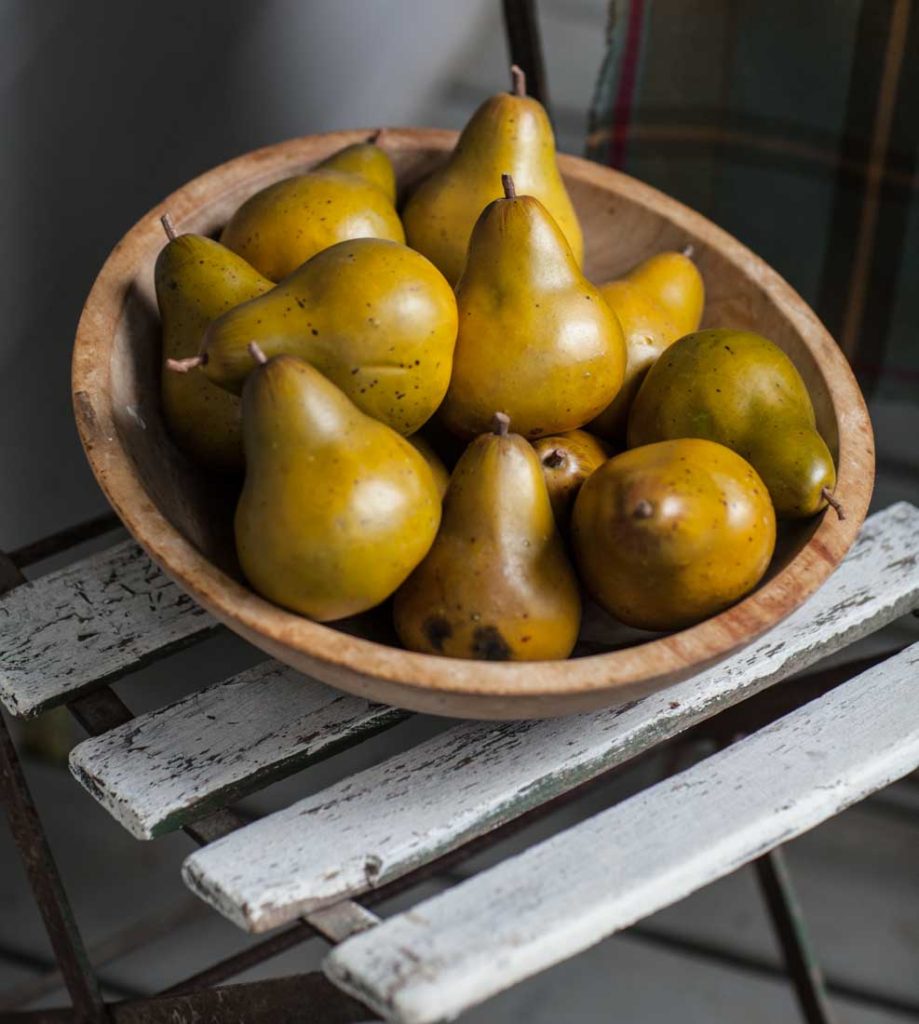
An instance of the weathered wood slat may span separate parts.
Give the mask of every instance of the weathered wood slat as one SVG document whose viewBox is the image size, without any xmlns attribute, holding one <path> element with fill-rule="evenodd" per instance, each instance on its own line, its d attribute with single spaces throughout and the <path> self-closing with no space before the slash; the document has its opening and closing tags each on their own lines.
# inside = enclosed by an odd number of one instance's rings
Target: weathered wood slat
<svg viewBox="0 0 919 1024">
<path fill-rule="evenodd" d="M 74 747 L 69 761 L 73 774 L 120 823 L 139 839 L 161 835 L 365 736 L 404 719 L 408 713 L 340 693 L 272 660 Z"/>
<path fill-rule="evenodd" d="M 326 959 L 324 969 L 331 980 L 394 1023 L 427 1024 L 447 1020 L 496 993 L 591 946 L 603 938 L 680 899 L 816 825 L 919 766 L 919 645 L 914 646 L 749 738 L 679 774 L 339 946 Z"/>
<path fill-rule="evenodd" d="M 170 581 L 133 542 L 127 541 L 14 589 L 0 598 L 0 700 L 12 715 L 31 716 L 69 700 L 92 686 L 104 684 L 162 654 L 179 648 L 217 627 L 215 621 Z"/>
<path fill-rule="evenodd" d="M 182 870 L 188 886 L 237 924 L 256 933 L 286 923 L 311 910 L 369 890 L 538 805 L 854 641 L 919 605 L 919 510 L 901 503 L 871 518 L 845 562 L 821 591 L 793 616 L 737 656 L 669 690 L 621 708 L 558 720 L 465 724 L 303 800 L 193 854 Z"/>
</svg>

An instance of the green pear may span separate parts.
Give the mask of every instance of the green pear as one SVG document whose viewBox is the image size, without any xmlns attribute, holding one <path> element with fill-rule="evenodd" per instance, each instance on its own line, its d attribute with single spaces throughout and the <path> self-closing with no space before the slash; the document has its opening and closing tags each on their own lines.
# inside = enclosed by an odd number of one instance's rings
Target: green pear
<svg viewBox="0 0 919 1024">
<path fill-rule="evenodd" d="M 441 512 L 440 498 L 429 465 L 411 444 L 391 429 L 361 412 L 338 388 L 307 363 L 286 354 L 267 360 L 253 343 L 253 356 L 262 364 L 249 376 L 243 395 L 243 424 L 246 459 L 246 478 L 235 516 L 236 545 L 242 571 L 254 589 L 267 599 L 318 621 L 331 621 L 362 612 L 386 600 L 425 556 L 437 533 Z"/>
<path fill-rule="evenodd" d="M 306 360 L 332 380 L 363 411 L 406 435 L 413 433 L 438 409 L 449 383 L 457 328 L 456 298 L 446 280 L 427 259 L 402 244 L 376 239 L 360 239 L 337 244 L 319 253 L 267 295 L 238 307 L 212 324 L 205 335 L 201 356 L 207 376 L 221 386 L 238 393 L 254 364 L 247 345 L 254 339 L 269 356 L 287 353 Z"/>
<path fill-rule="evenodd" d="M 508 417 L 497 414 L 494 432 L 481 435 L 469 445 L 453 472 L 444 501 L 443 524 L 429 553 L 397 593 L 394 603 L 394 622 L 400 639 L 408 649 L 454 657 L 493 660 L 545 660 L 566 658 L 572 651 L 579 632 L 581 609 L 578 585 L 556 525 L 539 458 L 529 443 L 520 435 L 508 433 Z"/>
<path fill-rule="evenodd" d="M 215 240 L 195 234 L 176 235 L 167 214 L 162 220 L 169 239 L 157 258 L 154 274 L 156 295 L 161 318 L 163 369 L 161 380 L 161 395 L 165 420 L 170 433 L 180 448 L 202 465 L 221 471 L 242 470 L 243 457 L 239 399 L 199 374 L 175 374 L 166 369 L 170 363 L 192 357 L 198 352 L 206 328 L 211 321 L 239 304 L 269 291 L 274 285 L 238 256 Z"/>
<path fill-rule="evenodd" d="M 473 231 L 465 270 L 457 288 L 459 326 L 452 379 L 440 414 L 447 427 L 463 437 L 486 432 L 496 409 L 509 415 L 517 432 L 529 438 L 565 432 L 581 427 L 609 404 L 622 384 L 626 360 L 624 339 L 616 316 L 583 274 L 557 223 L 537 198 L 516 194 L 513 179 L 504 175 L 506 196 L 487 205 Z"/>
<path fill-rule="evenodd" d="M 521 69 L 513 66 L 514 93 L 500 93 L 483 102 L 466 125 L 449 160 L 420 184 L 406 203 L 402 218 L 409 244 L 432 260 L 452 284 L 458 281 L 462 272 L 473 227 L 485 206 L 501 196 L 500 174 L 511 173 L 520 193 L 536 197 L 552 215 L 567 240 L 578 267 L 583 259 L 583 240 L 581 228 L 557 166 L 554 135 L 546 111 L 538 101 L 525 95 L 525 80 Z"/>
</svg>

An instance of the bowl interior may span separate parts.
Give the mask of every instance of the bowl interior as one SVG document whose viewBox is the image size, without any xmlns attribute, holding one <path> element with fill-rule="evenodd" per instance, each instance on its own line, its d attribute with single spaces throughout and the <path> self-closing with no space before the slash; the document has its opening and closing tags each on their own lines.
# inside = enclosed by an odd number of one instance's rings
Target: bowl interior
<svg viewBox="0 0 919 1024">
<path fill-rule="evenodd" d="M 91 295 L 77 339 L 74 375 L 77 411 L 84 443 L 100 482 L 134 534 L 166 569 L 233 626 L 232 599 L 206 600 L 189 582 L 189 568 L 195 561 L 241 583 L 232 541 L 232 515 L 240 482 L 212 475 L 193 464 L 176 448 L 165 429 L 159 401 L 160 327 L 153 286 L 154 261 L 165 240 L 156 219 L 167 208 L 179 230 L 215 235 L 240 203 L 270 182 L 307 168 L 338 148 L 365 136 L 355 132 L 305 138 L 245 156 L 188 184 L 139 223 L 114 252 Z M 771 338 L 789 354 L 809 387 L 821 432 L 839 462 L 840 400 L 833 381 L 842 380 L 863 434 L 862 475 L 873 470 L 869 429 L 862 401 L 838 350 L 806 305 L 766 265 L 705 219 L 634 180 L 569 156 L 560 158 L 561 166 L 586 233 L 585 273 L 597 283 L 616 277 L 650 254 L 692 243 L 707 289 L 704 325 L 753 329 Z M 310 624 L 304 641 L 288 613 L 277 613 L 282 624 L 265 643 L 251 624 L 240 631 L 278 656 L 343 632 L 384 644 L 395 642 L 387 606 L 329 627 Z M 450 132 L 393 130 L 385 132 L 382 144 L 394 159 L 402 193 L 444 159 L 456 136 Z M 659 651 L 658 635 L 627 629 L 589 605 L 576 655 L 582 658 L 641 644 Z M 783 593 L 743 620 L 748 625 L 718 625 L 717 639 L 703 648 L 705 658 L 738 646 L 798 604 L 785 581 Z M 764 587 L 797 560 L 825 519 L 821 516 L 801 524 L 783 524 L 780 543 Z M 390 659 L 384 672 L 397 679 L 409 678 L 417 665 L 420 685 L 444 675 L 460 680 L 463 667 L 438 669 L 450 660 L 398 652 L 402 661 Z M 867 506 L 870 480 L 852 508 L 856 520 L 826 559 L 835 563 L 851 542 Z M 516 666 L 483 665 L 475 685 L 487 688 L 487 681 L 515 677 Z M 351 689 L 349 672 L 340 665 L 320 676 Z M 81 398 L 92 411 L 96 427 L 105 419 L 103 436 L 95 436 L 81 412 Z M 188 542 L 194 554 L 170 555 L 176 539 Z M 650 676 L 669 661 L 648 657 Z M 368 644 L 359 649 L 364 678 Z M 314 670 L 324 662 L 314 658 L 306 663 Z M 634 679 L 637 660 L 631 659 L 629 672 Z M 303 668 L 303 659 L 284 658 Z M 562 713 L 561 704 L 546 713 Z"/>
</svg>

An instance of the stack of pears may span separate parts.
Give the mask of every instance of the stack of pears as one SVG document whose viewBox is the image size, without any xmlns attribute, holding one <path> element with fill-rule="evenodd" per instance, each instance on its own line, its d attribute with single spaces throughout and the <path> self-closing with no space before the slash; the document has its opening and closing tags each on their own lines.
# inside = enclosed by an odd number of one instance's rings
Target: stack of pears
<svg viewBox="0 0 919 1024">
<path fill-rule="evenodd" d="M 651 254 L 620 279 L 593 284 L 584 274 L 582 231 L 558 168 L 550 122 L 514 67 L 512 91 L 491 97 L 474 113 L 448 159 L 408 196 L 399 218 L 395 171 L 379 132 L 248 198 L 224 227 L 220 240 L 168 230 L 154 273 L 163 331 L 162 400 L 166 422 L 177 445 L 206 471 L 244 475 L 234 520 L 241 572 L 263 598 L 319 622 L 337 621 L 391 601 L 395 632 L 405 648 L 433 655 L 491 660 L 564 659 L 577 649 L 583 593 L 627 625 L 658 631 L 684 628 L 733 604 L 760 582 L 774 553 L 778 520 L 814 515 L 835 501 L 835 468 L 804 383 L 788 356 L 767 339 L 742 329 L 701 330 L 705 285 L 690 248 Z"/>
</svg>

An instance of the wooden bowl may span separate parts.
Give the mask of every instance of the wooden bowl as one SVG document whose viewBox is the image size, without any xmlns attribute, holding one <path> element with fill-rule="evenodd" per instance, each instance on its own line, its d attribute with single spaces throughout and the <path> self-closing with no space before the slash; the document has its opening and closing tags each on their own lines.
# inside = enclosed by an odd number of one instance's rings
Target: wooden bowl
<svg viewBox="0 0 919 1024">
<path fill-rule="evenodd" d="M 588 608 L 577 656 L 567 661 L 528 663 L 477 662 L 411 653 L 395 645 L 387 608 L 335 625 L 320 625 L 275 606 L 253 593 L 240 578 L 230 536 L 235 487 L 195 468 L 174 446 L 163 428 L 159 399 L 160 331 L 153 290 L 153 267 L 165 239 L 158 217 L 168 209 L 178 230 L 214 234 L 244 199 L 271 182 L 300 171 L 367 133 L 352 131 L 296 139 L 244 155 L 191 181 L 140 220 L 116 246 L 94 284 L 78 327 L 73 360 L 73 398 L 80 435 L 97 480 L 128 529 L 164 571 L 223 623 L 274 657 L 332 685 L 380 702 L 438 714 L 484 718 L 545 717 L 622 703 L 667 686 L 736 651 L 794 610 L 828 577 L 852 543 L 866 513 L 873 481 L 873 438 L 865 404 L 844 356 L 805 302 L 769 266 L 711 222 L 658 191 L 613 170 L 566 155 L 559 162 L 586 232 L 586 272 L 595 282 L 613 278 L 652 253 L 692 243 L 707 286 L 706 325 L 751 328 L 774 340 L 790 355 L 810 388 L 821 432 L 838 460 L 838 494 L 848 514 L 842 522 L 831 512 L 786 529 L 782 547 L 765 582 L 738 605 L 693 627 L 671 635 L 643 634 L 617 626 L 595 608 Z M 410 185 L 443 160 L 457 136 L 448 131 L 387 129 L 380 142 L 394 160 L 402 186 Z"/>
</svg>

